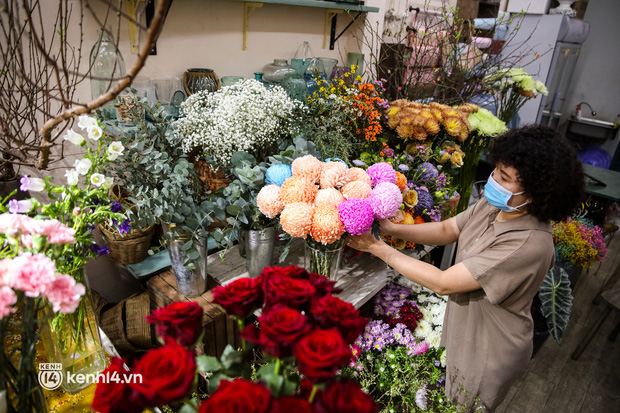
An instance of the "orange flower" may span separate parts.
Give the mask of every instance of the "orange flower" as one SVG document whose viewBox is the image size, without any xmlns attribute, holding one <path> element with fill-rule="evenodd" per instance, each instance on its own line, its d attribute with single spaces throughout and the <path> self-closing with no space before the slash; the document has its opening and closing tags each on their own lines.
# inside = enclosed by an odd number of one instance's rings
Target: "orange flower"
<svg viewBox="0 0 620 413">
<path fill-rule="evenodd" d="M 280 222 L 284 231 L 293 237 L 304 238 L 310 233 L 312 225 L 313 208 L 311 204 L 307 203 L 293 203 L 286 206 L 282 211 L 280 215 Z"/>
<path fill-rule="evenodd" d="M 282 202 L 286 205 L 297 202 L 307 202 L 309 203 L 314 202 L 315 197 L 318 190 L 317 186 L 309 180 L 300 176 L 292 176 L 285 181 L 282 185 L 280 195 Z"/>
<path fill-rule="evenodd" d="M 398 171 L 396 171 L 397 181 L 396 183 L 400 190 L 403 191 L 407 188 L 407 180 L 406 176 Z"/>
<path fill-rule="evenodd" d="M 323 244 L 331 244 L 340 238 L 345 232 L 345 228 L 340 218 L 340 214 L 338 208 L 331 205 L 323 204 L 325 205 L 316 206 L 314 209 L 312 221 L 311 235 L 317 242 L 321 242 Z"/>
<path fill-rule="evenodd" d="M 414 223 L 417 224 L 425 223 L 424 219 L 420 216 L 416 216 L 414 220 Z"/>
</svg>

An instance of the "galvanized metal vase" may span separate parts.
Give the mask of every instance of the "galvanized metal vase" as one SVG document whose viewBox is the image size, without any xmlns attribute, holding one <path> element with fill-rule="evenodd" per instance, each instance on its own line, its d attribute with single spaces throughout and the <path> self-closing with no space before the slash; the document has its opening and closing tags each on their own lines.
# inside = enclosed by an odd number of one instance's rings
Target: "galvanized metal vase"
<svg viewBox="0 0 620 413">
<path fill-rule="evenodd" d="M 245 243 L 246 265 L 247 270 L 250 277 L 256 277 L 261 274 L 262 270 L 266 267 L 270 267 L 273 263 L 273 254 L 275 246 L 276 234 L 275 227 L 269 227 L 259 230 L 248 230 L 245 234 Z"/>
<path fill-rule="evenodd" d="M 187 297 L 196 297 L 202 295 L 205 291 L 207 287 L 207 263 L 208 251 L 207 238 L 195 239 L 194 243 L 200 255 L 200 259 L 193 262 L 196 268 L 192 270 L 183 265 L 187 253 L 180 248 L 190 239 L 183 237 L 172 241 L 169 247 L 169 253 L 171 261 L 171 265 L 175 276 L 178 292 Z"/>
</svg>

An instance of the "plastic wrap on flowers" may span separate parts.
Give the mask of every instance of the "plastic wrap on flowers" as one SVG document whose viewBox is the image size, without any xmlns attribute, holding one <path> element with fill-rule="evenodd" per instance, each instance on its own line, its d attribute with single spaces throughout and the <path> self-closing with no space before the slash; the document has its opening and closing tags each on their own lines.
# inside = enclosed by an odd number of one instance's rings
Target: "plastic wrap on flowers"
<svg viewBox="0 0 620 413">
<path fill-rule="evenodd" d="M 347 184 L 341 188 L 341 193 L 345 199 L 366 199 L 370 196 L 372 189 L 369 183 L 361 181 L 352 181 Z"/>
<path fill-rule="evenodd" d="M 341 219 L 347 232 L 352 235 L 360 235 L 368 231 L 372 226 L 374 219 L 374 213 L 372 207 L 367 201 L 359 199 L 350 199 L 340 204 L 339 209 Z"/>
<path fill-rule="evenodd" d="M 315 157 L 311 155 L 308 155 L 295 159 L 292 164 L 292 174 L 295 176 L 299 176 L 304 177 L 308 179 L 314 183 L 318 182 L 324 165 L 320 160 Z"/>
<path fill-rule="evenodd" d="M 279 186 L 272 184 L 273 185 L 268 185 L 262 188 L 258 194 L 256 199 L 257 205 L 259 209 L 263 214 L 269 218 L 274 218 L 281 212 L 284 207 L 281 197 L 281 189 Z"/>
<path fill-rule="evenodd" d="M 320 177 L 320 187 L 323 189 L 335 187 L 342 187 L 347 181 L 346 176 L 347 170 L 346 165 L 341 162 L 327 162 L 323 167 Z"/>
<path fill-rule="evenodd" d="M 346 170 L 346 178 L 348 182 L 359 181 L 366 183 L 370 186 L 371 184 L 371 179 L 369 175 L 363 169 L 356 167 L 354 167 Z"/>
<path fill-rule="evenodd" d="M 314 202 L 316 206 L 321 205 L 328 204 L 337 207 L 342 203 L 345 199 L 341 193 L 337 189 L 333 188 L 328 188 L 326 189 L 321 189 L 318 191 Z"/>
<path fill-rule="evenodd" d="M 417 171 L 421 173 L 419 177 L 419 180 L 423 181 L 427 181 L 438 177 L 439 173 L 436 167 L 432 164 L 428 162 L 424 162 L 418 166 Z"/>
<path fill-rule="evenodd" d="M 265 182 L 268 184 L 273 184 L 278 186 L 282 186 L 285 181 L 292 176 L 292 169 L 291 165 L 278 164 L 272 165 L 267 169 L 265 176 L 266 176 Z"/>
<path fill-rule="evenodd" d="M 391 165 L 385 162 L 380 162 L 375 164 L 374 164 L 367 169 L 366 173 L 370 176 L 372 185 L 373 187 L 377 185 L 382 182 L 388 182 L 396 185 L 397 179 L 396 172 Z"/>
<path fill-rule="evenodd" d="M 307 203 L 292 203 L 285 206 L 280 215 L 280 222 L 284 231 L 293 237 L 304 238 L 310 233 L 312 226 L 313 208 L 311 204 Z"/>
<path fill-rule="evenodd" d="M 418 197 L 418 201 L 414 208 L 414 212 L 418 215 L 421 215 L 425 210 L 430 211 L 433 207 L 434 203 L 433 202 L 433 196 L 427 191 L 423 189 L 418 189 L 417 191 Z"/>
<path fill-rule="evenodd" d="M 387 182 L 380 182 L 373 190 L 368 200 L 373 210 L 374 214 L 377 219 L 388 219 L 395 215 L 403 202 L 402 194 L 399 189 L 395 184 Z"/>
<path fill-rule="evenodd" d="M 311 235 L 315 240 L 323 244 L 331 244 L 340 238 L 345 233 L 345 228 L 340 218 L 340 214 L 338 208 L 331 205 L 322 205 L 318 206 L 315 206 L 313 213 Z"/>
<path fill-rule="evenodd" d="M 287 179 L 283 184 L 281 188 L 281 198 L 284 205 L 297 202 L 314 202 L 315 197 L 318 190 L 317 186 L 311 181 L 306 178 L 299 176 L 293 176 Z"/>
</svg>

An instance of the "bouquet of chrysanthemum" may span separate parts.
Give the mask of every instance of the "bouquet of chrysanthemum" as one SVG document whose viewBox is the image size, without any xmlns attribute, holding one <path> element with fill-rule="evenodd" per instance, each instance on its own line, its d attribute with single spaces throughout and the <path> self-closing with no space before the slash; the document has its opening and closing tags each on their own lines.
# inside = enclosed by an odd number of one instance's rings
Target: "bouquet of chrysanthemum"
<svg viewBox="0 0 620 413">
<path fill-rule="evenodd" d="M 257 205 L 261 212 L 269 218 L 279 217 L 283 230 L 293 237 L 306 239 L 306 265 L 310 271 L 333 277 L 338 267 L 341 250 L 344 245 L 343 235 L 347 232 L 353 235 L 360 235 L 370 230 L 375 219 L 387 219 L 393 217 L 398 211 L 402 203 L 402 194 L 397 184 L 397 173 L 389 164 L 385 163 L 376 165 L 367 172 L 360 168 L 348 168 L 345 163 L 338 161 L 323 162 L 311 155 L 307 155 L 294 160 L 290 168 L 290 174 L 279 175 L 279 179 L 261 189 L 257 197 Z M 275 165 L 269 168 L 283 169 L 281 165 Z M 268 169 L 267 176 L 271 175 Z"/>
<path fill-rule="evenodd" d="M 575 217 L 573 218 L 568 218 L 564 221 L 553 223 L 553 236 L 556 253 L 556 258 L 570 267 L 574 266 L 582 267 L 586 267 L 591 263 L 604 260 L 608 251 L 602 235 L 602 228 L 593 224 L 588 220 L 582 217 Z"/>
</svg>

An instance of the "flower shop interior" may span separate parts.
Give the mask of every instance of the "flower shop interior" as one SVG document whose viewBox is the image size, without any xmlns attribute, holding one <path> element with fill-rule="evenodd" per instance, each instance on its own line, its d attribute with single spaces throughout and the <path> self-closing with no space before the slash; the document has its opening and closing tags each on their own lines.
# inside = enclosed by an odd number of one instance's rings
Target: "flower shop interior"
<svg viewBox="0 0 620 413">
<path fill-rule="evenodd" d="M 0 236 L 3 242 L 0 270 L 0 413 L 93 411 L 106 412 L 415 412 L 419 411 L 572 412 L 619 412 L 620 400 L 620 237 L 616 236 L 620 222 L 620 83 L 617 76 L 620 3 L 616 0 L 214 0 L 7 0 L 0 11 L 3 78 L 0 93 L 2 151 Z M 410 280 L 395 270 L 402 256 L 418 260 L 440 274 L 458 265 L 459 242 L 428 246 L 387 233 L 386 228 L 445 222 L 483 201 L 495 166 L 487 155 L 495 140 L 527 125 L 556 130 L 583 167 L 584 193 L 572 214 L 550 222 L 555 256 L 527 303 L 529 361 L 493 404 L 475 390 L 457 402 L 450 394 L 443 324 L 449 298 Z M 356 249 L 365 236 L 392 248 L 386 257 Z"/>
</svg>

